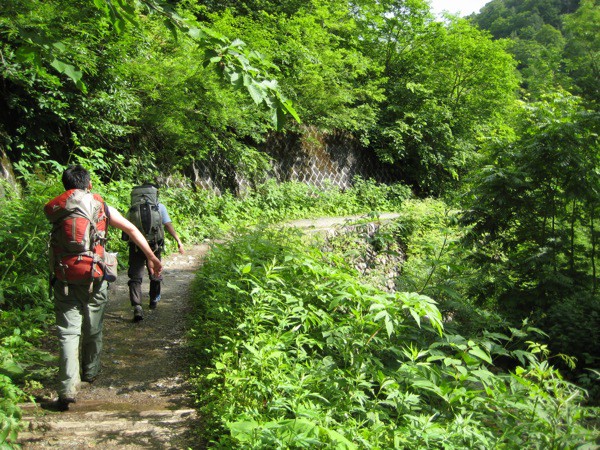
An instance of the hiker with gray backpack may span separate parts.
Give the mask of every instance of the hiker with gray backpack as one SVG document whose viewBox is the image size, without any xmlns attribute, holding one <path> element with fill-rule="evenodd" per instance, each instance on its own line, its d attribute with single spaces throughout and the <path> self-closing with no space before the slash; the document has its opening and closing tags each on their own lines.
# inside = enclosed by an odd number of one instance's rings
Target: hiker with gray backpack
<svg viewBox="0 0 600 450">
<path fill-rule="evenodd" d="M 164 247 L 165 228 L 177 243 L 179 253 L 184 254 L 184 249 L 181 241 L 173 225 L 165 206 L 158 201 L 159 190 L 156 185 L 148 183 L 133 188 L 131 194 L 131 205 L 127 215 L 128 219 L 140 229 L 156 257 L 160 260 Z M 129 242 L 129 266 L 128 270 L 130 303 L 134 310 L 133 321 L 138 322 L 143 320 L 142 296 L 142 288 L 143 276 L 146 265 L 146 259 L 143 252 L 134 242 Z M 161 288 L 162 276 L 154 276 L 148 269 L 150 279 L 149 300 L 149 309 L 155 309 L 161 298 Z M 128 240 L 127 236 L 123 235 L 124 240 Z"/>
</svg>

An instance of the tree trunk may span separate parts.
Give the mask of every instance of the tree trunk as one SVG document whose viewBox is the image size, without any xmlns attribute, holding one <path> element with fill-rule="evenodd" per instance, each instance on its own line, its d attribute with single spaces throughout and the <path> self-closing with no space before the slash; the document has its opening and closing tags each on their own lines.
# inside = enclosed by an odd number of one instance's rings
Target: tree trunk
<svg viewBox="0 0 600 450">
<path fill-rule="evenodd" d="M 591 207 L 590 221 L 591 243 L 592 247 L 591 252 L 592 274 L 592 283 L 593 281 L 592 290 L 595 294 L 597 286 L 596 267 L 595 261 L 596 245 L 596 238 L 594 218 L 596 208 L 594 204 Z"/>
<path fill-rule="evenodd" d="M 575 228 L 576 216 L 577 206 L 575 198 L 573 201 L 571 222 L 570 227 L 570 260 L 569 262 L 571 275 L 573 276 L 575 271 L 575 262 L 574 264 L 575 256 Z"/>
<path fill-rule="evenodd" d="M 16 178 L 13 171 L 12 164 L 10 160 L 6 154 L 4 148 L 0 147 L 0 179 L 2 179 L 12 186 L 15 191 L 18 192 L 18 186 Z M 3 186 L 0 183 L 0 197 L 5 197 L 5 192 Z"/>
<path fill-rule="evenodd" d="M 553 195 L 552 202 L 552 206 L 551 229 L 552 245 L 553 267 L 553 271 L 556 275 L 557 271 L 557 258 L 556 225 L 556 210 L 555 199 Z"/>
</svg>

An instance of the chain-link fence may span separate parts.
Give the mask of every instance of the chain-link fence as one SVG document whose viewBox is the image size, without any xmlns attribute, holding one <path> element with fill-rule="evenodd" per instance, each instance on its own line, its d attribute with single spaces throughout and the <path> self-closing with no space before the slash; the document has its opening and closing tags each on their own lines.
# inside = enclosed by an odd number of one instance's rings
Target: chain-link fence
<svg viewBox="0 0 600 450">
<path fill-rule="evenodd" d="M 351 186 L 355 177 L 359 176 L 365 179 L 373 179 L 381 183 L 391 183 L 399 181 L 398 171 L 391 165 L 382 163 L 373 152 L 367 150 L 354 138 L 349 134 L 340 132 L 324 133 L 313 127 L 305 127 L 301 134 L 281 134 L 275 133 L 269 137 L 262 150 L 271 158 L 271 172 L 267 175 L 281 182 L 294 181 L 306 183 L 320 188 L 329 185 L 347 188 Z M 251 186 L 252 182 L 245 178 L 244 174 L 224 158 L 213 154 L 207 161 L 196 162 L 194 167 L 196 184 L 201 187 L 219 192 L 226 189 L 239 193 Z"/>
</svg>

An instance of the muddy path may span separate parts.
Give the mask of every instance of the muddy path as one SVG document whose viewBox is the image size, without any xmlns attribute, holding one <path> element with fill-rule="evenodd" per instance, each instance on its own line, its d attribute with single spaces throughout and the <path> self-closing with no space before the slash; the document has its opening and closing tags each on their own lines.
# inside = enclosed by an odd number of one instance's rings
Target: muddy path
<svg viewBox="0 0 600 450">
<path fill-rule="evenodd" d="M 208 249 L 208 244 L 186 248 L 186 255 L 172 254 L 165 258 L 162 297 L 156 310 L 149 310 L 148 305 L 144 304 L 144 320 L 134 324 L 132 320 L 133 315 L 129 302 L 126 271 L 120 272 L 118 281 L 110 286 L 110 298 L 104 321 L 104 344 L 101 373 L 93 383 L 82 383 L 75 404 L 66 412 L 57 412 L 55 405 L 56 389 L 55 380 L 49 380 L 37 396 L 37 402 L 21 405 L 28 428 L 18 436 L 23 449 L 40 449 L 44 448 L 79 449 L 95 448 L 110 449 L 197 449 L 205 447 L 196 433 L 202 427 L 189 394 L 188 376 L 189 364 L 185 339 L 190 309 L 190 286 L 195 273 Z M 148 299 L 148 280 L 144 279 L 143 296 Z"/>
</svg>

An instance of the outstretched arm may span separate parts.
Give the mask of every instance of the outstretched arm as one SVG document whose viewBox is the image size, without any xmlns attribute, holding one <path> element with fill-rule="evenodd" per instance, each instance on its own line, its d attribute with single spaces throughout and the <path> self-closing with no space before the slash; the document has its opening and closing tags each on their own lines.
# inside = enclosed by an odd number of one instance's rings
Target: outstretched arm
<svg viewBox="0 0 600 450">
<path fill-rule="evenodd" d="M 164 224 L 165 228 L 178 244 L 178 250 L 180 254 L 184 254 L 185 250 L 184 251 L 183 245 L 178 235 L 173 226 L 172 222 L 168 222 Z"/>
<path fill-rule="evenodd" d="M 158 276 L 162 273 L 162 263 L 154 254 L 147 241 L 140 231 L 116 209 L 108 206 L 110 216 L 110 220 L 109 224 L 127 233 L 132 241 L 143 251 L 148 260 L 148 265 L 149 269 L 153 275 Z"/>
</svg>

